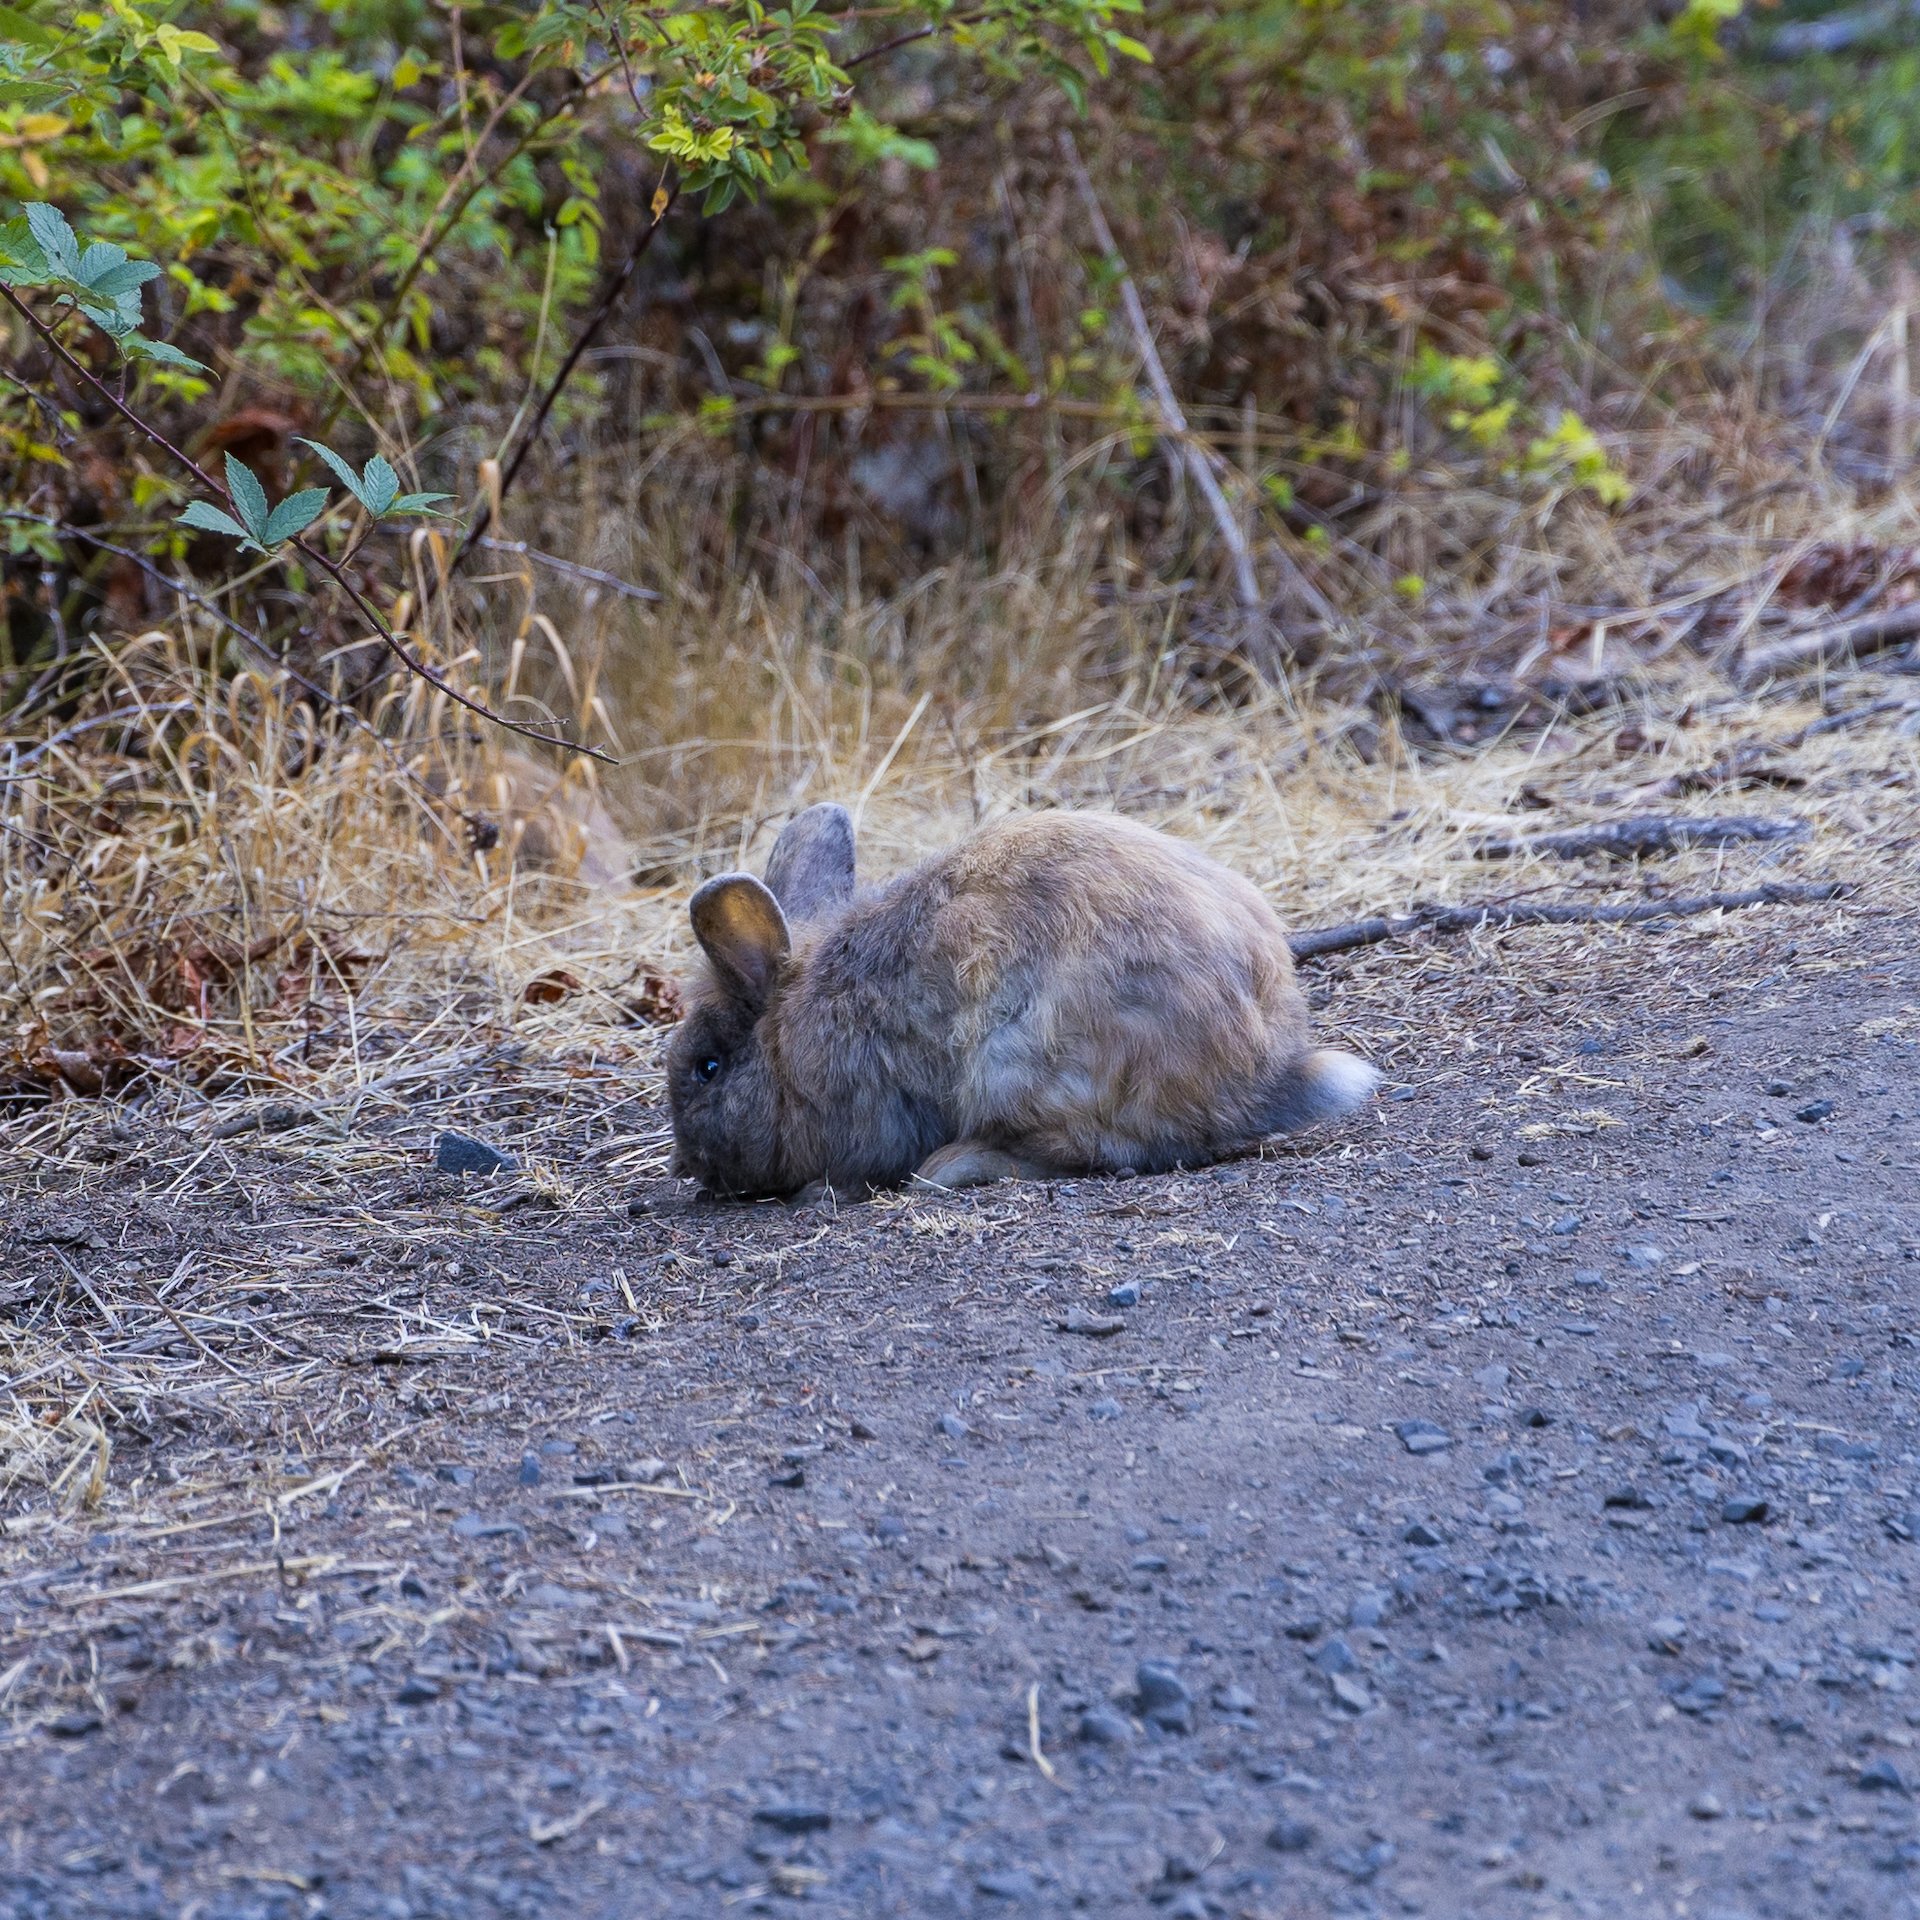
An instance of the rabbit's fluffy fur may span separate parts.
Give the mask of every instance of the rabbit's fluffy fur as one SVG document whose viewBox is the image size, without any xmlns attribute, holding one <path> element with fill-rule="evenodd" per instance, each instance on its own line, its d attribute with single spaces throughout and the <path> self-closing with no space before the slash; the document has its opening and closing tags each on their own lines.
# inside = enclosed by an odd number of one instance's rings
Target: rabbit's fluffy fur
<svg viewBox="0 0 1920 1920">
<path fill-rule="evenodd" d="M 718 1192 L 779 1195 L 821 1181 L 852 1190 L 920 1178 L 950 1188 L 993 1179 L 1192 1166 L 1352 1110 L 1368 1099 L 1378 1075 L 1356 1056 L 1310 1048 L 1307 1011 L 1280 921 L 1253 885 L 1180 841 L 1116 816 L 1056 813 L 1000 821 L 876 891 L 856 893 L 852 825 L 843 808 L 819 805 L 798 816 L 778 838 L 764 883 L 746 874 L 721 875 L 697 890 L 690 913 L 711 968 L 670 1048 L 667 1077 L 679 1168 Z"/>
</svg>

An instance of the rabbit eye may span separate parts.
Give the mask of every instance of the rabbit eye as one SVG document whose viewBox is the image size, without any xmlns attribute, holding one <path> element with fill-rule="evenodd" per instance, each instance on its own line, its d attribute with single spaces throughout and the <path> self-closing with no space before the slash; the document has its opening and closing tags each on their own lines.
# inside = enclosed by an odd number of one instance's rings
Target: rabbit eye
<svg viewBox="0 0 1920 1920">
<path fill-rule="evenodd" d="M 711 1081 L 720 1071 L 722 1063 L 718 1057 L 710 1056 L 700 1060 L 695 1069 L 696 1076 L 702 1081 Z"/>
</svg>

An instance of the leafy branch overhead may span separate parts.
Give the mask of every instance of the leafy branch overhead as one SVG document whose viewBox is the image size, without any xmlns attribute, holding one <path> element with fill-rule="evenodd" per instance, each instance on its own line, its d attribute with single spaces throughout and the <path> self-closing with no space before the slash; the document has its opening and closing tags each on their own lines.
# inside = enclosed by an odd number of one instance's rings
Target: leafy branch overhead
<svg viewBox="0 0 1920 1920">
<path fill-rule="evenodd" d="M 194 371 L 205 371 L 203 364 L 167 343 L 143 336 L 143 288 L 163 272 L 155 262 L 132 258 L 124 248 L 105 240 L 82 243 L 63 213 L 48 203 L 30 203 L 22 214 L 0 228 L 0 282 L 18 288 L 49 289 L 55 294 L 55 307 L 72 307 L 109 336 L 125 359 L 143 358 Z"/>
<path fill-rule="evenodd" d="M 227 491 L 232 513 L 205 501 L 193 501 L 179 517 L 179 524 L 232 537 L 245 549 L 267 553 L 304 533 L 324 512 L 330 495 L 325 487 L 297 490 L 269 508 L 263 483 L 246 464 L 228 452 L 225 462 Z M 305 443 L 335 472 L 356 502 L 375 520 L 428 512 L 452 496 L 443 492 L 399 492 L 399 475 L 383 457 L 375 454 L 358 474 L 336 451 L 310 440 Z"/>
</svg>

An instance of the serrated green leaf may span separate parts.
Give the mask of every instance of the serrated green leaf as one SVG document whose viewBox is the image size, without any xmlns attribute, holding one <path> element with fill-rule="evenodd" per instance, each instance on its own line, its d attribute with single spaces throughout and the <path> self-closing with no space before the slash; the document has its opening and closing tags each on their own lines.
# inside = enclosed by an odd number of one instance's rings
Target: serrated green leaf
<svg viewBox="0 0 1920 1920">
<path fill-rule="evenodd" d="M 130 357 L 148 359 L 160 364 L 197 372 L 209 372 L 207 366 L 166 342 L 150 340 L 137 333 L 132 333 L 119 342 L 122 353 Z"/>
<path fill-rule="evenodd" d="M 360 477 L 348 461 L 325 445 L 303 437 L 300 441 L 318 455 L 357 502 L 371 513 L 378 512 L 371 505 Z"/>
<path fill-rule="evenodd" d="M 249 535 L 257 541 L 264 543 L 269 516 L 269 510 L 264 488 L 259 480 L 246 465 L 229 452 L 225 460 L 228 490 L 236 510 Z"/>
<path fill-rule="evenodd" d="M 364 501 L 370 513 L 378 517 L 391 510 L 399 491 L 399 478 L 394 468 L 384 457 L 376 453 L 367 462 L 363 471 Z"/>
<path fill-rule="evenodd" d="M 79 253 L 77 238 L 63 213 L 49 204 L 35 202 L 26 206 L 25 217 L 32 236 L 39 246 L 51 272 L 78 279 Z"/>
<path fill-rule="evenodd" d="M 387 510 L 390 514 L 413 513 L 432 513 L 437 511 L 437 503 L 454 498 L 453 494 L 441 492 L 415 492 L 402 495 L 395 499 Z"/>
<path fill-rule="evenodd" d="M 75 276 L 83 285 L 98 291 L 99 277 L 127 263 L 128 257 L 126 250 L 108 242 L 92 242 L 80 254 Z"/>
<path fill-rule="evenodd" d="M 108 334 L 118 340 L 133 330 L 138 316 L 131 318 L 119 307 L 107 308 L 85 301 L 75 302 L 82 314 Z"/>
<path fill-rule="evenodd" d="M 244 545 L 254 544 L 245 528 L 224 511 L 208 502 L 194 501 L 177 518 L 178 523 L 202 530 L 224 534 L 238 540 Z"/>
<path fill-rule="evenodd" d="M 150 261 L 124 259 L 119 265 L 112 267 L 89 279 L 87 283 L 91 291 L 100 296 L 116 299 L 129 292 L 136 292 L 142 286 L 160 275 L 162 270 L 158 264 Z"/>
<path fill-rule="evenodd" d="M 265 530 L 266 543 L 272 545 L 291 539 L 306 529 L 324 510 L 328 495 L 325 488 L 312 488 L 299 491 L 282 500 L 268 517 Z"/>
<path fill-rule="evenodd" d="M 24 216 L 17 216 L 0 228 L 0 271 L 10 284 L 37 285 L 49 275 L 44 252 Z"/>
</svg>

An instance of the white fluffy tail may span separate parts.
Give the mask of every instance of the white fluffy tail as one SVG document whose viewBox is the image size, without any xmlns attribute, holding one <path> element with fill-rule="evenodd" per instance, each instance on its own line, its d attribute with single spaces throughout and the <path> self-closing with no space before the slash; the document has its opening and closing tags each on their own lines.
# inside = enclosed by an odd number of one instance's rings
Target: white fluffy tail
<svg viewBox="0 0 1920 1920">
<path fill-rule="evenodd" d="M 1344 1117 L 1368 1102 L 1382 1077 L 1374 1066 L 1360 1057 L 1335 1050 L 1320 1049 L 1309 1052 L 1272 1088 L 1261 1118 L 1266 1133 L 1285 1134 Z"/>
</svg>

